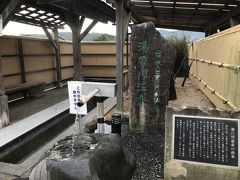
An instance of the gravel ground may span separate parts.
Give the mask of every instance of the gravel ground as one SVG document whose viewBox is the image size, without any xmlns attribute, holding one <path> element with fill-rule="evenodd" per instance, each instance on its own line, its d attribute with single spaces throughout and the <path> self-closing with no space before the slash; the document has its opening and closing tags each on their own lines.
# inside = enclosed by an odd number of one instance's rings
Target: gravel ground
<svg viewBox="0 0 240 180">
<path fill-rule="evenodd" d="M 122 124 L 122 142 L 124 147 L 127 147 L 128 150 L 133 153 L 136 159 L 136 168 L 132 178 L 132 180 L 160 180 L 163 178 L 164 170 L 163 172 L 164 164 L 164 136 L 160 134 L 158 135 L 148 134 L 144 133 L 130 133 L 128 127 L 128 123 L 126 122 Z"/>
</svg>

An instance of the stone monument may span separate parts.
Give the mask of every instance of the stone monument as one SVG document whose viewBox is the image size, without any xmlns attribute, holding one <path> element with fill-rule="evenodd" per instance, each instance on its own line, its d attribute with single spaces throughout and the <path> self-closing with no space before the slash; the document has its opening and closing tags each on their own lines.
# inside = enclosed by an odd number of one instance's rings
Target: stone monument
<svg viewBox="0 0 240 180">
<path fill-rule="evenodd" d="M 240 179 L 239 143 L 240 111 L 236 110 L 232 111 L 228 110 L 211 109 L 188 107 L 168 107 L 166 112 L 165 131 L 165 151 L 164 174 L 164 180 L 235 180 Z"/>
<path fill-rule="evenodd" d="M 164 127 L 165 109 L 168 102 L 169 94 L 170 79 L 172 72 L 175 60 L 176 53 L 174 48 L 167 42 L 155 28 L 154 24 L 150 22 L 141 24 L 134 25 L 132 29 L 131 40 L 131 58 L 129 70 L 130 90 L 130 129 L 134 131 L 156 133 L 165 128 Z"/>
<path fill-rule="evenodd" d="M 1 56 L 0 57 L 0 128 L 1 128 L 9 124 L 9 118 L 8 103 L 8 99 L 6 95 L 5 94 L 4 88 L 3 75 L 2 67 Z"/>
</svg>

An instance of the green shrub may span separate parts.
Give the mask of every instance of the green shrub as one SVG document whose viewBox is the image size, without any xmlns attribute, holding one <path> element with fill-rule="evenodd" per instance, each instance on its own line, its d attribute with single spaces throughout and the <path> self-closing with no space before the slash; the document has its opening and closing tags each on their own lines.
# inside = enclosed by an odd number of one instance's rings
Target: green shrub
<svg viewBox="0 0 240 180">
<path fill-rule="evenodd" d="M 177 73 L 178 78 L 179 77 L 184 77 L 187 72 L 189 65 L 187 57 L 188 57 L 188 45 L 190 42 L 190 37 L 185 34 L 180 34 L 182 35 L 174 35 L 170 37 L 167 39 L 170 44 L 176 49 L 176 58 L 174 67 L 173 71 L 175 75 Z M 180 67 L 181 65 L 181 69 Z"/>
<path fill-rule="evenodd" d="M 107 34 L 103 34 L 93 40 L 94 41 L 108 41 L 108 39 L 106 35 Z"/>
</svg>

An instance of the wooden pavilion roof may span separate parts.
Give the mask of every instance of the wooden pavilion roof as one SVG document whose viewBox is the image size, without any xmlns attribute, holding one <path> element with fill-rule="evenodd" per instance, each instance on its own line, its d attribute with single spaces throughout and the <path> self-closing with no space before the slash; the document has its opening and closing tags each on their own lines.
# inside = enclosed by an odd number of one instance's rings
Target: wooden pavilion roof
<svg viewBox="0 0 240 180">
<path fill-rule="evenodd" d="M 109 21 L 115 22 L 115 10 L 110 6 L 106 3 L 100 0 L 0 0 L 0 13 L 3 17 L 3 26 L 5 26 L 9 20 L 23 23 L 38 26 L 43 26 L 48 28 L 52 28 L 56 27 L 61 28 L 66 24 L 66 17 L 69 13 L 75 14 L 93 19 L 97 21 L 103 22 L 105 23 Z"/>
<path fill-rule="evenodd" d="M 131 11 L 131 15 L 134 22 L 139 23 L 148 21 L 152 21 L 156 27 L 174 29 L 197 31 L 206 32 L 218 29 L 225 29 L 232 26 L 231 23 L 235 24 L 239 24 L 240 20 L 240 0 L 121 0 L 124 1 L 124 6 L 127 11 Z M 48 28 L 55 27 L 62 28 L 66 23 L 66 12 L 70 12 L 81 16 L 85 16 L 98 21 L 103 22 L 111 21 L 115 23 L 115 16 L 116 16 L 114 7 L 107 3 L 114 4 L 115 0 L 0 0 L 0 14 L 4 15 L 3 16 L 4 27 L 9 20 L 10 20 L 38 26 L 44 26 Z M 4 19 L 5 15 L 8 19 Z"/>
<path fill-rule="evenodd" d="M 206 32 L 214 28 L 219 28 L 230 25 L 229 20 L 234 17 L 239 22 L 238 16 L 240 13 L 240 0 L 130 0 L 130 6 L 132 10 L 138 17 L 142 21 L 152 21 L 155 25 L 157 27 L 173 29 L 189 30 Z"/>
</svg>

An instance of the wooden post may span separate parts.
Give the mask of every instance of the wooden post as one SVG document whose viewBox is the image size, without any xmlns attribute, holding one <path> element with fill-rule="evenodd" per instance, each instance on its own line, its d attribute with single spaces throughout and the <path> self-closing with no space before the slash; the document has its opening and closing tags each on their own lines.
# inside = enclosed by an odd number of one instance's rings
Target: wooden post
<svg viewBox="0 0 240 180">
<path fill-rule="evenodd" d="M 0 57 L 0 96 L 5 94 L 4 86 L 3 75 L 2 65 L 1 56 Z"/>
<path fill-rule="evenodd" d="M 129 35 L 127 30 L 126 44 L 126 65 L 128 71 L 129 63 Z"/>
<path fill-rule="evenodd" d="M 53 30 L 54 38 L 52 36 L 49 32 L 46 27 L 42 26 L 43 29 L 45 33 L 53 47 L 55 51 L 56 63 L 56 67 L 57 83 L 57 87 L 60 88 L 62 87 L 62 82 L 61 84 L 62 79 L 61 70 L 61 60 L 60 47 L 59 38 L 58 29 L 56 26 Z"/>
<path fill-rule="evenodd" d="M 8 102 L 8 98 L 5 94 L 4 88 L 3 77 L 2 67 L 1 56 L 0 57 L 0 128 L 1 128 L 9 124 L 9 117 Z"/>
<path fill-rule="evenodd" d="M 56 26 L 53 30 L 54 35 L 54 39 L 56 46 L 55 50 L 56 64 L 56 68 L 57 80 L 57 84 L 58 88 L 59 88 L 63 87 L 61 81 L 62 81 L 61 66 L 61 58 L 60 49 L 59 36 L 58 29 Z"/>
<path fill-rule="evenodd" d="M 23 50 L 22 39 L 18 39 L 18 45 L 19 55 L 20 65 L 21 79 L 22 83 L 26 83 L 25 68 L 24 57 Z"/>
<path fill-rule="evenodd" d="M 85 31 L 81 34 L 82 27 L 84 23 L 85 19 L 85 18 L 83 15 L 80 20 L 80 16 L 75 14 L 72 14 L 68 12 L 66 12 L 65 15 L 67 24 L 69 25 L 72 31 L 72 35 L 73 51 L 74 70 L 74 77 L 73 79 L 77 81 L 83 81 L 84 79 L 82 64 L 81 51 L 81 41 L 88 33 L 97 23 L 97 21 L 95 20 L 89 25 Z"/>
<path fill-rule="evenodd" d="M 81 48 L 79 39 L 80 35 L 81 27 L 79 16 L 80 15 L 72 15 L 70 18 L 70 24 L 69 24 L 72 31 L 72 36 L 73 48 L 73 52 L 74 70 L 74 80 L 80 80 L 80 81 L 84 80 L 83 73 L 83 71 L 81 59 Z"/>
<path fill-rule="evenodd" d="M 123 110 L 123 4 L 122 0 L 116 0 L 116 71 L 117 89 L 117 99 L 116 110 L 120 112 L 124 111 Z"/>
</svg>

